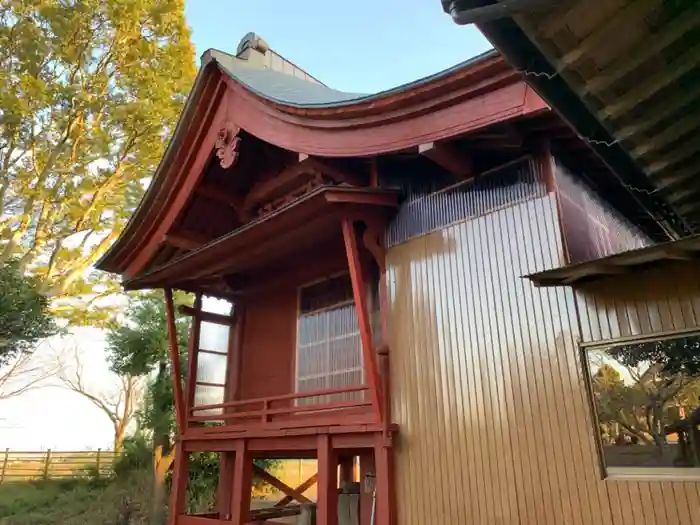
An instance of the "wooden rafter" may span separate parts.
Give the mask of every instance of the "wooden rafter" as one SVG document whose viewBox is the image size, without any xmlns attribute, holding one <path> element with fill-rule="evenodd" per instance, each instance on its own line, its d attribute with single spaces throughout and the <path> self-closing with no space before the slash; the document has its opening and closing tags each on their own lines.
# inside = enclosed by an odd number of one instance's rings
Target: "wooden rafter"
<svg viewBox="0 0 700 525">
<path fill-rule="evenodd" d="M 697 103 L 700 98 L 700 93 L 693 90 L 688 90 L 680 95 L 666 100 L 662 106 L 657 106 L 653 112 L 647 113 L 641 118 L 615 131 L 614 136 L 619 140 L 624 140 L 638 134 L 648 130 L 677 111 L 693 103 Z"/>
<path fill-rule="evenodd" d="M 165 237 L 165 243 L 174 247 L 190 251 L 198 249 L 202 247 L 212 240 L 203 235 L 192 232 L 180 230 L 176 230 L 168 233 Z"/>
<path fill-rule="evenodd" d="M 196 319 L 216 324 L 219 324 L 227 326 L 232 326 L 236 323 L 233 317 L 215 313 L 203 311 L 199 308 L 195 308 L 183 305 L 178 308 L 178 309 L 181 314 L 191 316 Z"/>
<path fill-rule="evenodd" d="M 472 174 L 472 163 L 470 157 L 456 148 L 453 144 L 438 144 L 432 142 L 419 145 L 419 153 L 442 167 L 454 175 L 461 179 L 466 177 Z"/>
<path fill-rule="evenodd" d="M 606 120 L 614 120 L 637 105 L 643 102 L 680 77 L 700 64 L 700 44 L 696 44 L 675 58 L 665 67 L 620 97 L 612 104 L 606 106 L 598 113 L 599 117 Z"/>
<path fill-rule="evenodd" d="M 611 37 L 613 42 L 615 41 L 615 33 L 625 30 L 627 25 L 630 24 L 630 20 L 641 20 L 656 8 L 658 7 L 658 0 L 640 0 L 635 2 L 630 2 L 613 16 L 607 18 L 603 23 L 599 25 L 559 60 L 557 70 L 574 66 L 579 60 L 604 43 Z"/>
<path fill-rule="evenodd" d="M 196 191 L 198 194 L 208 199 L 228 206 L 233 210 L 240 222 L 247 222 L 251 217 L 245 212 L 243 199 L 238 195 L 229 190 L 205 183 L 199 185 Z"/>
<path fill-rule="evenodd" d="M 666 129 L 650 138 L 639 143 L 632 149 L 631 153 L 636 157 L 642 157 L 654 151 L 658 150 L 682 137 L 686 134 L 696 131 L 700 126 L 700 119 L 697 112 L 691 112 L 672 126 L 668 126 Z"/>
<path fill-rule="evenodd" d="M 696 154 L 700 149 L 700 135 L 696 135 L 696 136 L 679 146 L 673 149 L 669 154 L 662 157 L 659 160 L 652 163 L 647 166 L 646 171 L 650 174 L 660 172 Z"/>
<path fill-rule="evenodd" d="M 670 23 L 662 27 L 660 31 L 655 34 L 651 42 L 646 38 L 641 39 L 633 48 L 618 57 L 600 73 L 587 82 L 584 87 L 584 92 L 594 94 L 604 90 L 667 47 L 675 42 L 700 24 L 700 9 L 690 9 L 677 17 Z"/>
<path fill-rule="evenodd" d="M 692 165 L 679 170 L 675 170 L 672 174 L 666 176 L 654 178 L 654 184 L 657 189 L 664 190 L 677 186 L 685 184 L 684 183 L 693 179 L 700 174 L 700 167 L 697 165 Z"/>
</svg>

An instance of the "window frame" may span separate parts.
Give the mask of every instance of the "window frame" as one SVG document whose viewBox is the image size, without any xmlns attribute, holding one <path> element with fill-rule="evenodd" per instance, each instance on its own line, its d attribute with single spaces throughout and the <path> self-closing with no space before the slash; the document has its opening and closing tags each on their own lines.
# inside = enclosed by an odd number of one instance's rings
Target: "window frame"
<svg viewBox="0 0 700 525">
<path fill-rule="evenodd" d="M 302 313 L 302 290 L 322 282 L 344 276 L 349 276 L 349 270 L 343 270 L 299 284 L 296 288 L 296 297 L 295 334 L 294 352 L 295 354 L 295 364 L 292 378 L 294 393 L 302 393 L 299 388 L 299 322 L 302 316 L 317 314 L 326 311 L 344 306 L 353 305 L 356 307 L 354 297 L 336 304 Z M 371 315 L 375 308 L 373 295 L 373 287 L 374 279 L 372 278 L 367 283 L 367 290 L 366 292 L 368 299 L 367 305 Z M 360 358 L 361 386 L 366 383 L 364 355 L 362 351 L 362 343 L 360 339 Z M 303 398 L 306 399 L 315 399 L 314 404 L 321 402 L 316 398 Z M 295 404 L 300 404 L 301 399 L 295 399 Z M 334 374 L 328 374 L 329 377 Z"/>
<path fill-rule="evenodd" d="M 588 359 L 588 355 L 591 351 L 600 350 L 620 345 L 651 342 L 676 339 L 696 335 L 700 338 L 700 326 L 682 329 L 661 331 L 650 333 L 591 341 L 578 340 L 579 358 L 582 369 L 587 402 L 591 419 L 593 439 L 596 445 L 596 452 L 599 468 L 599 479 L 609 482 L 623 481 L 700 481 L 700 466 L 694 467 L 645 467 L 641 466 L 621 467 L 610 467 L 606 465 L 602 438 L 600 434 L 600 420 L 593 388 L 593 380 Z"/>
</svg>

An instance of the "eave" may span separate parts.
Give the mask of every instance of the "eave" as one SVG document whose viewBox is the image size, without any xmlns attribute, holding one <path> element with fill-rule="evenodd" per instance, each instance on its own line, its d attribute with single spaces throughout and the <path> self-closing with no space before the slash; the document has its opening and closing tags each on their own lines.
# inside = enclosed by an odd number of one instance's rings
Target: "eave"
<svg viewBox="0 0 700 525">
<path fill-rule="evenodd" d="M 700 262 L 700 235 L 694 235 L 686 238 L 629 251 L 590 261 L 549 270 L 525 276 L 538 286 L 544 287 L 551 286 L 568 286 L 612 276 L 624 274 L 636 270 L 675 261 Z"/>
<path fill-rule="evenodd" d="M 700 62 L 696 44 L 700 29 L 700 18 L 695 1 L 666 4 L 660 0 L 619 1 L 594 6 L 580 0 L 553 2 L 520 0 L 518 9 L 494 19 L 480 19 L 478 27 L 515 68 L 525 73 L 527 81 L 590 145 L 673 239 L 696 232 L 700 226 L 700 185 L 696 181 L 700 166 L 693 140 L 700 131 L 700 117 L 697 94 Z M 464 21 L 471 11 L 497 2 L 471 1 L 452 2 L 444 0 L 443 5 L 457 20 Z"/>
<path fill-rule="evenodd" d="M 196 289 L 201 283 L 223 278 L 227 275 L 243 274 L 287 257 L 310 250 L 337 234 L 340 238 L 341 218 L 346 217 L 357 219 L 379 220 L 398 204 L 397 195 L 393 191 L 344 187 L 322 187 L 277 210 L 252 221 L 244 226 L 208 244 L 147 273 L 125 281 L 124 285 L 126 289 L 177 287 L 185 290 Z"/>
<path fill-rule="evenodd" d="M 219 130 L 225 125 L 233 125 L 266 142 L 289 151 L 322 157 L 365 157 L 398 151 L 462 134 L 499 122 L 547 110 L 546 106 L 497 54 L 489 53 L 454 68 L 420 81 L 375 95 L 356 98 L 335 104 L 294 104 L 269 97 L 234 76 L 212 55 L 202 66 L 174 135 L 143 199 L 120 237 L 97 264 L 98 269 L 122 275 L 127 279 L 135 276 L 165 241 L 171 227 L 189 200 L 213 151 Z"/>
</svg>

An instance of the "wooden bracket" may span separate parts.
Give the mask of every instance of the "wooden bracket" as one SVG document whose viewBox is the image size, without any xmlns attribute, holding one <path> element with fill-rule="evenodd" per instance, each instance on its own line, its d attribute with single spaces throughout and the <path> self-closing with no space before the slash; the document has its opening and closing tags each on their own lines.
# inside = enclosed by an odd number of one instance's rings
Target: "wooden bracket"
<svg viewBox="0 0 700 525">
<path fill-rule="evenodd" d="M 249 221 L 251 217 L 245 210 L 243 200 L 240 196 L 229 191 L 223 188 L 219 188 L 212 185 L 203 183 L 198 186 L 196 190 L 196 193 L 206 198 L 229 206 L 234 212 L 240 222 L 244 223 Z"/>
<path fill-rule="evenodd" d="M 221 168 L 228 169 L 234 165 L 238 157 L 238 148 L 241 138 L 237 135 L 241 132 L 239 127 L 230 122 L 226 122 L 223 127 L 219 130 L 218 136 L 215 145 L 216 156 L 220 161 Z"/>
<path fill-rule="evenodd" d="M 419 153 L 428 158 L 448 171 L 460 179 L 466 178 L 472 174 L 472 165 L 471 158 L 451 144 L 438 144 L 431 142 L 419 145 Z"/>
<path fill-rule="evenodd" d="M 372 338 L 372 332 L 367 303 L 365 280 L 363 275 L 354 224 L 350 219 L 344 218 L 342 222 L 342 228 L 354 298 L 356 308 L 366 375 L 366 380 L 372 399 L 372 404 L 378 421 L 382 421 L 382 388 L 379 376 L 376 355 Z"/>
<path fill-rule="evenodd" d="M 382 274 L 384 273 L 386 264 L 385 259 L 386 251 L 384 243 L 383 226 L 376 221 L 365 221 L 366 228 L 363 233 L 362 240 L 364 245 L 372 255 Z"/>
</svg>

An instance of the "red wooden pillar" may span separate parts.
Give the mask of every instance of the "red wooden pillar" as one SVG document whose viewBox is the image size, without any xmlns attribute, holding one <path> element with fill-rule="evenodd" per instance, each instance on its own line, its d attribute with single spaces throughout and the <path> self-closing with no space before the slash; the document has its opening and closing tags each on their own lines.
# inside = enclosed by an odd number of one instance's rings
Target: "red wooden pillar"
<svg viewBox="0 0 700 525">
<path fill-rule="evenodd" d="M 340 472 L 340 479 L 341 487 L 348 484 L 352 483 L 354 480 L 354 457 L 345 455 L 339 458 Z"/>
<path fill-rule="evenodd" d="M 376 472 L 373 449 L 364 449 L 360 456 L 360 525 L 370 525 L 371 521 L 371 517 L 373 496 L 373 489 L 376 483 L 375 472 Z"/>
<path fill-rule="evenodd" d="M 178 348 L 177 333 L 174 310 L 173 295 L 171 288 L 165 288 L 165 304 L 168 332 L 168 343 L 172 366 L 172 377 L 174 392 L 174 401 L 177 425 L 179 435 L 185 431 L 186 419 L 182 383 L 182 378 L 179 352 Z"/>
<path fill-rule="evenodd" d="M 338 461 L 332 446 L 329 435 L 319 435 L 317 443 L 318 483 L 317 481 L 317 525 L 338 525 L 338 496 L 337 471 Z"/>
<path fill-rule="evenodd" d="M 184 451 L 180 441 L 177 445 L 173 467 L 172 480 L 168 521 L 169 525 L 175 525 L 179 516 L 185 513 L 185 509 L 188 475 L 188 465 L 189 453 Z"/>
<path fill-rule="evenodd" d="M 393 450 L 385 445 L 385 439 L 381 433 L 376 436 L 374 451 L 375 457 L 376 479 L 376 504 L 375 525 L 393 525 L 395 522 L 395 504 L 393 486 Z"/>
<path fill-rule="evenodd" d="M 220 452 L 219 475 L 219 482 L 217 490 L 216 503 L 216 509 L 219 515 L 219 519 L 230 520 L 232 513 L 232 499 L 234 479 L 235 458 L 235 454 L 231 452 Z"/>
<path fill-rule="evenodd" d="M 356 234 L 352 220 L 344 218 L 342 222 L 342 228 L 354 298 L 357 312 L 367 384 L 370 390 L 374 410 L 378 421 L 382 420 L 381 407 L 381 386 L 377 368 L 377 363 L 372 336 L 371 324 L 367 304 L 365 280 L 363 276 Z"/>
<path fill-rule="evenodd" d="M 252 457 L 247 448 L 247 443 L 245 439 L 236 440 L 231 504 L 232 520 L 233 525 L 243 525 L 247 523 L 250 518 L 250 509 L 252 485 L 252 468 L 253 464 Z"/>
</svg>

